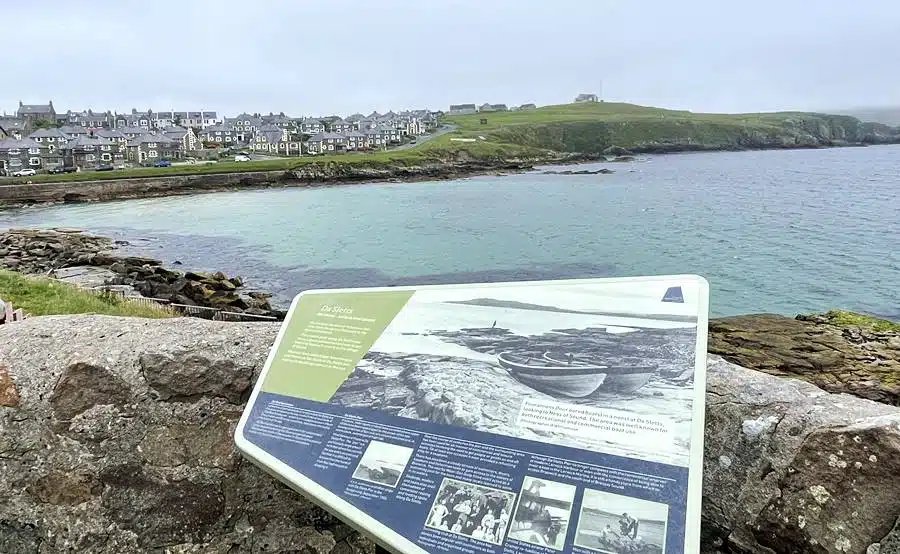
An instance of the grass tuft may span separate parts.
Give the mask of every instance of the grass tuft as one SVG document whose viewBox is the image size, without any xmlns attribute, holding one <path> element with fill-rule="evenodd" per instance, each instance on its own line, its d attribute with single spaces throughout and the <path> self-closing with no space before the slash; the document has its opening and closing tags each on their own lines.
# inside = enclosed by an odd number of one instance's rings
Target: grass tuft
<svg viewBox="0 0 900 554">
<path fill-rule="evenodd" d="M 28 276 L 0 269 L 0 299 L 12 303 L 14 307 L 34 316 L 72 314 L 93 314 L 149 318 L 166 318 L 175 316 L 174 311 L 162 306 L 158 307 L 135 303 L 116 296 L 98 295 L 72 285 L 43 278 Z"/>
</svg>

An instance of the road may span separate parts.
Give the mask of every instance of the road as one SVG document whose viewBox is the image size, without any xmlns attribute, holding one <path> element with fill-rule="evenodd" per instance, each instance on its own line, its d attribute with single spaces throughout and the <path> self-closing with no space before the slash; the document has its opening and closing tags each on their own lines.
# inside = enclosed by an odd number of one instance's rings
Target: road
<svg viewBox="0 0 900 554">
<path fill-rule="evenodd" d="M 404 144 L 394 148 L 390 148 L 389 151 L 395 151 L 409 149 L 420 145 L 428 141 L 453 131 L 458 127 L 454 125 L 445 124 L 435 132 L 429 135 L 424 135 L 417 137 L 417 142 Z"/>
</svg>

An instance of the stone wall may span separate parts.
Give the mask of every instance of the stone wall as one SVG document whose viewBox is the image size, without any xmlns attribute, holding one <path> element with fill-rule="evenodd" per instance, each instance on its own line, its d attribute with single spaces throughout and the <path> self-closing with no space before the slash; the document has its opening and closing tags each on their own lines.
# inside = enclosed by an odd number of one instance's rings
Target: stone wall
<svg viewBox="0 0 900 554">
<path fill-rule="evenodd" d="M 0 499 L 0 553 L 105 552 L 216 553 L 257 552 L 341 553 L 372 552 L 373 544 L 241 458 L 233 447 L 232 432 L 278 330 L 278 324 L 219 323 L 195 319 L 149 320 L 91 316 L 49 316 L 0 327 Z M 713 356 L 709 363 L 703 518 L 704 553 L 897 553 L 898 532 L 890 532 L 900 514 L 900 408 L 844 394 L 830 394 L 808 383 L 747 370 Z"/>
</svg>

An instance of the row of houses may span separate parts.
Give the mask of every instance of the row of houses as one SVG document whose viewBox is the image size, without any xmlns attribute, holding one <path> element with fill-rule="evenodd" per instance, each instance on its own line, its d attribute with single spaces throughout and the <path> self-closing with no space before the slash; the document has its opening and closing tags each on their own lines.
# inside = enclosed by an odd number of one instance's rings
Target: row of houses
<svg viewBox="0 0 900 554">
<path fill-rule="evenodd" d="M 178 160 L 204 149 L 225 147 L 250 150 L 259 153 L 290 156 L 383 148 L 401 143 L 409 137 L 423 134 L 439 127 L 441 114 L 424 110 L 350 115 L 346 117 L 332 116 L 321 118 L 292 118 L 282 113 L 265 115 L 244 113 L 215 122 L 215 112 L 133 112 L 120 119 L 115 113 L 109 120 L 87 111 L 53 125 L 45 124 L 55 112 L 51 102 L 43 106 L 21 105 L 15 116 L 0 116 L 0 171 L 11 173 L 23 168 L 50 169 L 57 166 L 89 168 L 98 165 L 127 163 L 145 164 L 160 160 Z M 191 122 L 203 122 L 197 126 L 174 124 L 184 122 L 186 117 Z"/>
<path fill-rule="evenodd" d="M 522 110 L 535 109 L 536 105 L 533 103 L 527 103 L 519 106 L 509 107 L 505 104 L 497 104 L 485 103 L 479 106 L 475 104 L 462 104 L 450 105 L 448 115 L 462 115 L 487 112 L 501 112 Z"/>
<path fill-rule="evenodd" d="M 150 132 L 133 128 L 86 131 L 79 127 L 40 129 L 24 137 L 7 137 L 0 140 L 0 174 L 9 174 L 28 167 L 37 171 L 61 166 L 69 167 L 92 168 L 103 165 L 113 166 L 128 163 L 140 165 L 162 160 L 177 160 L 183 158 L 196 138 L 188 128 L 168 128 L 160 132 Z"/>
</svg>

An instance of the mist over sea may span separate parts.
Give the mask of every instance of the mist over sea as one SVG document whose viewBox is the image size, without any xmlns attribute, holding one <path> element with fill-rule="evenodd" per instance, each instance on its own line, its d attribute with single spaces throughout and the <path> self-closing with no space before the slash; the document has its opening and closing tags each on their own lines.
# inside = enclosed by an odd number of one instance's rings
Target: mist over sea
<svg viewBox="0 0 900 554">
<path fill-rule="evenodd" d="M 130 241 L 129 251 L 183 264 L 183 268 L 219 270 L 244 276 L 252 286 L 273 291 L 285 302 L 299 291 L 312 288 L 682 273 L 698 273 L 711 281 L 711 316 L 758 312 L 795 313 L 842 307 L 900 319 L 900 145 L 859 148 L 658 155 L 643 162 L 604 165 L 616 171 L 610 175 L 545 175 L 534 173 L 433 182 L 376 184 L 234 192 L 0 211 L 0 227 L 78 227 Z"/>
</svg>

